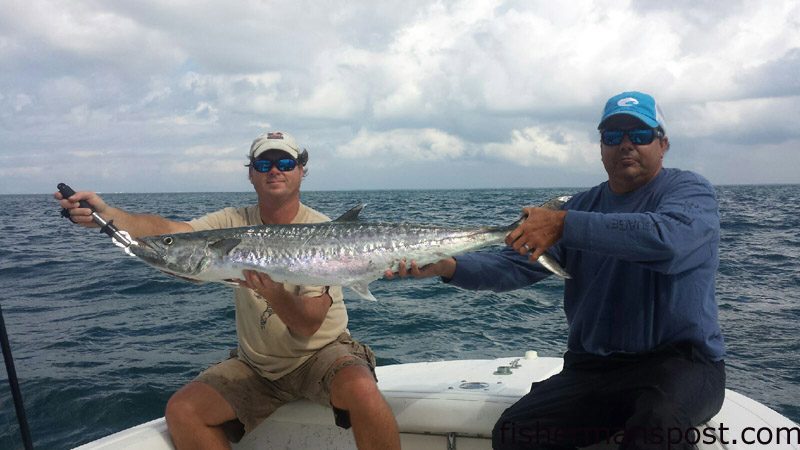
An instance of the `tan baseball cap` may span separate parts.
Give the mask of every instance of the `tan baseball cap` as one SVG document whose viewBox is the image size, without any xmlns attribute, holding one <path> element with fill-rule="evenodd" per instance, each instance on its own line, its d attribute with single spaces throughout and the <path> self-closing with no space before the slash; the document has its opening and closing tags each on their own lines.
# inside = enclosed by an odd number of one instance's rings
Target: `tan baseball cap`
<svg viewBox="0 0 800 450">
<path fill-rule="evenodd" d="M 290 134 L 280 131 L 271 131 L 258 136 L 253 142 L 250 149 L 250 159 L 256 159 L 262 153 L 269 150 L 280 150 L 286 152 L 294 158 L 298 159 L 302 151 L 294 139 Z"/>
</svg>

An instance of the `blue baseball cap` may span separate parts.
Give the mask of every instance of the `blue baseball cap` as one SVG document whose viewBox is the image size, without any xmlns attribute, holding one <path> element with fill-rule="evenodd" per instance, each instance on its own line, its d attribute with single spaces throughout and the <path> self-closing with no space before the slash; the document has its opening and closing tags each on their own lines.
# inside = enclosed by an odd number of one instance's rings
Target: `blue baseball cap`
<svg viewBox="0 0 800 450">
<path fill-rule="evenodd" d="M 625 114 L 635 117 L 643 122 L 647 125 L 654 128 L 659 127 L 666 131 L 663 114 L 653 97 L 647 94 L 636 91 L 623 92 L 612 97 L 607 101 L 599 124 L 597 129 L 602 129 L 604 122 L 608 119 L 613 116 Z"/>
</svg>

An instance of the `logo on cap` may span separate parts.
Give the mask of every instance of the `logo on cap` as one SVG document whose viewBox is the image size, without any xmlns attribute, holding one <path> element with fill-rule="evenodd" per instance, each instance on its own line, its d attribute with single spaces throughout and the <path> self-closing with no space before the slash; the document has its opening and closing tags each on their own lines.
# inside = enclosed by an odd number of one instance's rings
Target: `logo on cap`
<svg viewBox="0 0 800 450">
<path fill-rule="evenodd" d="M 267 139 L 284 139 L 283 133 L 281 132 L 269 132 L 267 135 Z"/>
<path fill-rule="evenodd" d="M 617 102 L 617 105 L 623 107 L 627 107 L 636 105 L 640 104 L 638 100 L 632 97 L 628 97 L 622 99 Z"/>
</svg>

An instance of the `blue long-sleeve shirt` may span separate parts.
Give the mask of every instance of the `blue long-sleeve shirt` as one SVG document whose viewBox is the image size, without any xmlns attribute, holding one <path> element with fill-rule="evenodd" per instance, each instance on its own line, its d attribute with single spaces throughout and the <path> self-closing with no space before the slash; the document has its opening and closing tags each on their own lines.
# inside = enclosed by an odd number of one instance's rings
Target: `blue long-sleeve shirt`
<svg viewBox="0 0 800 450">
<path fill-rule="evenodd" d="M 663 169 L 648 184 L 630 193 L 614 194 L 606 182 L 575 196 L 563 206 L 567 210 L 563 237 L 549 251 L 573 277 L 565 282 L 564 307 L 569 328 L 568 349 L 574 352 L 604 355 L 615 353 L 643 353 L 671 343 L 689 342 L 713 360 L 721 360 L 725 354 L 715 298 L 715 275 L 718 267 L 719 213 L 714 189 L 706 179 L 692 172 L 675 169 Z M 450 283 L 463 288 L 508 291 L 529 285 L 550 275 L 544 268 L 507 247 L 498 252 L 469 253 L 457 257 L 456 271 Z"/>
</svg>

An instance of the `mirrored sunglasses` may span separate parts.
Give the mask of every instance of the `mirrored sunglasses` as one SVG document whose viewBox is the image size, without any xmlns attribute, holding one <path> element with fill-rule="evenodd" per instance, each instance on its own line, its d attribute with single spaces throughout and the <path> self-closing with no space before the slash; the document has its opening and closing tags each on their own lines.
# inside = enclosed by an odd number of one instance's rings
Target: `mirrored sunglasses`
<svg viewBox="0 0 800 450">
<path fill-rule="evenodd" d="M 622 130 L 601 130 L 601 140 L 603 144 L 613 146 L 621 144 L 623 138 L 627 135 L 632 144 L 639 145 L 647 145 L 653 142 L 656 137 L 662 137 L 662 132 L 656 128 L 638 128 L 640 129 Z"/>
<path fill-rule="evenodd" d="M 283 158 L 277 160 L 263 159 L 255 160 L 251 162 L 250 166 L 260 173 L 268 173 L 274 165 L 278 170 L 282 172 L 286 172 L 294 170 L 297 165 L 297 160 L 290 158 Z"/>
</svg>

